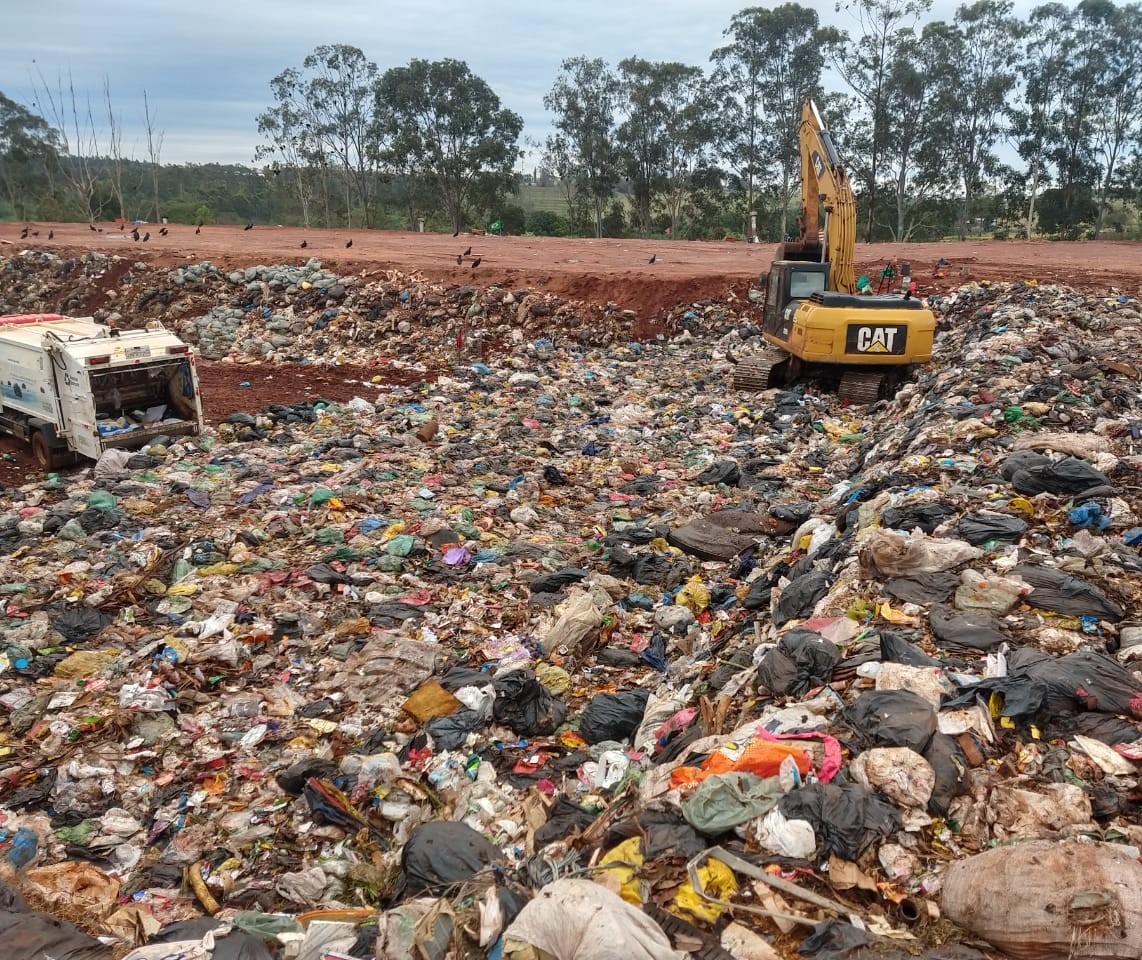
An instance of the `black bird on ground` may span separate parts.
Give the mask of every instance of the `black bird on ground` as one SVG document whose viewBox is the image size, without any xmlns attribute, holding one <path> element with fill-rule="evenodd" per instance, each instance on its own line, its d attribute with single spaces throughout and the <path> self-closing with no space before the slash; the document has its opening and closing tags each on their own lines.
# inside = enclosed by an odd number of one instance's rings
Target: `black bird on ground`
<svg viewBox="0 0 1142 960">
<path fill-rule="evenodd" d="M 454 238 L 458 236 L 459 232 L 459 230 L 455 230 L 452 236 L 454 237 Z"/>
<path fill-rule="evenodd" d="M 307 248 L 307 244 L 308 245 L 306 240 L 302 240 L 299 246 L 303 249 Z"/>
<path fill-rule="evenodd" d="M 478 257 L 472 261 L 471 266 L 473 270 L 477 268 L 482 262 L 482 258 Z"/>
<path fill-rule="evenodd" d="M 196 226 L 195 234 L 197 235 L 201 233 L 201 225 Z"/>
<path fill-rule="evenodd" d="M 33 237 L 37 237 L 41 234 L 40 233 L 39 231 L 33 231 L 32 234 Z"/>
<path fill-rule="evenodd" d="M 92 232 L 96 232 L 96 228 L 93 224 L 89 224 L 89 228 Z"/>
<path fill-rule="evenodd" d="M 161 228 L 160 227 L 159 233 L 163 236 L 167 236 L 169 232 L 167 228 L 165 226 Z"/>
<path fill-rule="evenodd" d="M 463 256 L 467 256 L 471 255 L 472 251 L 472 247 L 470 246 L 464 251 Z"/>
<path fill-rule="evenodd" d="M 22 231 L 20 235 L 20 239 L 25 239 L 28 237 L 30 230 L 27 226 Z"/>
<path fill-rule="evenodd" d="M 53 241 L 54 237 L 54 230 L 50 230 L 49 232 L 48 239 Z"/>
<path fill-rule="evenodd" d="M 463 255 L 457 255 L 456 260 L 456 264 L 458 265 L 462 265 L 463 259 Z"/>
<path fill-rule="evenodd" d="M 150 237 L 150 233 L 146 232 L 143 236 L 142 238 L 143 242 L 147 242 L 148 241 Z"/>
<path fill-rule="evenodd" d="M 649 264 L 653 264 L 655 263 L 657 258 L 656 255 L 657 254 L 653 254 L 648 262 Z"/>
<path fill-rule="evenodd" d="M 248 223 L 244 228 L 245 232 L 253 229 L 254 225 L 253 223 Z"/>
<path fill-rule="evenodd" d="M 353 245 L 353 240 L 349 239 L 345 245 L 345 249 L 351 248 Z"/>
<path fill-rule="evenodd" d="M 134 229 L 131 234 L 134 241 L 140 241 L 140 235 L 137 229 Z"/>
</svg>

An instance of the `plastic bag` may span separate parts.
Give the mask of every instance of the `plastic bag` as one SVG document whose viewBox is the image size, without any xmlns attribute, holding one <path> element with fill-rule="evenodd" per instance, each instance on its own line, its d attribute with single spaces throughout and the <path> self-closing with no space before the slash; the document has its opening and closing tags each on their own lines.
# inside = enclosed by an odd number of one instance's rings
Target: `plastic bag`
<svg viewBox="0 0 1142 960">
<path fill-rule="evenodd" d="M 919 573 L 930 573 L 946 571 L 981 556 L 983 551 L 960 540 L 928 537 L 921 532 L 914 531 L 906 537 L 884 530 L 876 530 L 860 548 L 859 557 L 862 572 L 866 577 L 885 576 L 912 576 Z"/>
<path fill-rule="evenodd" d="M 1031 592 L 1033 588 L 1018 577 L 1005 577 L 991 575 L 968 569 L 961 573 L 961 584 L 956 591 L 954 605 L 958 610 L 973 610 L 1004 615 L 1017 603 L 1020 598 Z"/>
<path fill-rule="evenodd" d="M 774 695 L 802 695 L 812 688 L 829 682 L 834 669 L 841 658 L 840 650 L 832 643 L 813 631 L 801 628 L 794 628 L 781 636 L 777 646 L 766 653 L 758 667 L 756 675 L 758 684 Z"/>
<path fill-rule="evenodd" d="M 567 586 L 580 582 L 588 576 L 588 570 L 573 568 L 566 568 L 556 572 L 538 577 L 532 580 L 528 586 L 531 593 L 555 593 Z"/>
<path fill-rule="evenodd" d="M 546 657 L 558 653 L 574 653 L 585 639 L 600 627 L 603 621 L 602 614 L 589 593 L 579 592 L 568 598 L 556 608 L 557 619 L 540 643 L 540 652 Z"/>
<path fill-rule="evenodd" d="M 907 746 L 918 753 L 923 753 L 937 729 L 936 713 L 931 703 L 919 695 L 906 690 L 866 691 L 845 709 L 844 717 L 859 742 L 870 746 Z"/>
<path fill-rule="evenodd" d="M 1007 641 L 1007 637 L 1001 628 L 1001 622 L 989 614 L 981 612 L 963 613 L 936 604 L 929 612 L 929 623 L 936 638 L 941 644 L 955 649 L 978 650 L 989 650 Z"/>
<path fill-rule="evenodd" d="M 742 476 L 740 466 L 734 460 L 723 460 L 715 463 L 705 469 L 695 477 L 695 482 L 702 485 L 725 484 L 729 486 L 737 486 Z"/>
<path fill-rule="evenodd" d="M 906 532 L 918 529 L 929 535 L 938 527 L 956 515 L 955 507 L 938 502 L 925 502 L 898 508 L 885 509 L 880 520 L 885 528 Z"/>
<path fill-rule="evenodd" d="M 851 760 L 849 768 L 854 780 L 864 786 L 878 791 L 904 807 L 927 808 L 935 785 L 935 774 L 930 764 L 918 753 L 905 747 L 872 748 Z"/>
<path fill-rule="evenodd" d="M 486 867 L 502 859 L 501 852 L 485 838 L 465 823 L 438 820 L 421 824 L 412 833 L 402 852 L 401 863 L 404 875 L 405 894 L 413 896 L 426 892 L 440 893 L 447 886 L 469 879 Z"/>
<path fill-rule="evenodd" d="M 1085 499 L 1102 496 L 1114 496 L 1117 492 L 1109 478 L 1084 461 L 1073 457 L 1068 457 L 1055 461 L 1041 454 L 1030 451 L 1017 451 L 1008 456 L 1001 469 L 1002 476 L 1020 493 L 1033 496 L 1042 493 L 1048 493 Z"/>
<path fill-rule="evenodd" d="M 779 780 L 775 777 L 761 778 L 749 773 L 730 773 L 707 777 L 682 804 L 683 816 L 695 829 L 709 837 L 714 837 L 743 823 L 762 816 L 775 807 L 783 792 Z"/>
<path fill-rule="evenodd" d="M 1018 517 L 990 512 L 968 513 L 956 524 L 956 532 L 964 541 L 977 546 L 993 542 L 1016 542 L 1028 528 L 1026 522 Z"/>
<path fill-rule="evenodd" d="M 752 829 L 752 836 L 762 848 L 778 856 L 799 859 L 810 859 L 816 848 L 816 836 L 811 823 L 805 820 L 789 819 L 778 809 L 773 809 L 757 822 Z"/>
<path fill-rule="evenodd" d="M 789 621 L 795 619 L 803 619 L 811 615 L 815 606 L 828 592 L 830 581 L 829 575 L 821 572 L 813 572 L 795 579 L 783 589 L 773 612 L 773 624 L 779 628 Z"/>
<path fill-rule="evenodd" d="M 1026 602 L 1033 607 L 1075 617 L 1090 616 L 1116 623 L 1124 618 L 1124 609 L 1104 594 L 1099 588 L 1082 579 L 1052 568 L 1029 564 L 1020 564 L 1011 571 L 1012 576 L 1020 577 L 1034 588 Z"/>
<path fill-rule="evenodd" d="M 508 725 L 516 732 L 524 736 L 550 735 L 564 720 L 567 709 L 565 704 L 553 696 L 536 678 L 530 670 L 520 669 L 499 675 L 494 682 L 496 698 L 493 704 L 493 715 L 496 721 Z"/>
<path fill-rule="evenodd" d="M 806 820 L 813 828 L 819 844 L 818 858 L 825 859 L 832 853 L 846 860 L 856 861 L 864 851 L 879 839 L 896 833 L 903 825 L 902 815 L 888 800 L 855 783 L 841 785 L 813 783 L 786 794 L 779 803 L 778 809 L 788 820 Z"/>
<path fill-rule="evenodd" d="M 642 720 L 649 697 L 649 692 L 643 688 L 616 694 L 604 693 L 595 695 L 580 718 L 580 734 L 590 745 L 606 741 L 623 742 L 637 730 Z"/>
</svg>

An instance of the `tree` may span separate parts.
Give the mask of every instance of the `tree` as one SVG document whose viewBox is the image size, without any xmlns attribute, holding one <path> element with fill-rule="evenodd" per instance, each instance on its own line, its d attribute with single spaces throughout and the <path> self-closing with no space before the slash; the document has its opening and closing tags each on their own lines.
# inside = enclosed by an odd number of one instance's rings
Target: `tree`
<svg viewBox="0 0 1142 960">
<path fill-rule="evenodd" d="M 888 141 L 894 125 L 902 120 L 889 112 L 889 80 L 895 63 L 900 59 L 912 56 L 915 46 L 914 28 L 920 17 L 931 9 L 931 0 L 850 0 L 838 4 L 837 11 L 848 10 L 856 16 L 861 33 L 851 43 L 832 45 L 829 56 L 843 80 L 853 91 L 868 113 L 869 135 L 868 162 L 863 174 L 867 215 L 864 240 L 871 241 L 878 185 Z"/>
<path fill-rule="evenodd" d="M 308 106 L 304 104 L 301 94 L 301 80 L 299 71 L 291 67 L 272 79 L 271 88 L 276 104 L 257 117 L 258 132 L 269 142 L 257 146 L 255 153 L 255 161 L 269 159 L 290 172 L 290 179 L 301 209 L 304 227 L 310 226 L 310 204 L 312 197 L 313 166 L 320 166 L 318 155 L 319 151 L 307 120 Z"/>
<path fill-rule="evenodd" d="M 951 131 L 956 146 L 950 157 L 960 182 L 963 198 L 958 230 L 959 239 L 965 239 L 974 200 L 985 177 L 995 173 L 998 165 L 995 149 L 1001 134 L 1006 100 L 1015 83 L 1015 75 L 1005 59 L 995 55 L 997 50 L 1012 47 L 1019 37 L 1018 24 L 1011 15 L 1011 0 L 977 0 L 957 8 L 953 28 L 947 34 L 947 62 L 955 65 L 955 70 L 945 76 L 944 92 L 936 115 Z"/>
<path fill-rule="evenodd" d="M 884 157 L 885 169 L 891 174 L 895 204 L 895 222 L 891 234 L 896 241 L 908 241 L 920 226 L 920 217 L 930 210 L 929 200 L 940 191 L 948 187 L 954 140 L 949 125 L 941 122 L 927 122 L 926 118 L 939 116 L 943 94 L 957 66 L 949 55 L 949 29 L 945 23 L 930 23 L 924 29 L 915 59 L 903 57 L 894 63 L 886 87 L 886 103 L 891 116 L 906 118 L 906 122 L 892 124 L 886 141 Z"/>
<path fill-rule="evenodd" d="M 156 223 L 162 221 L 160 202 L 159 177 L 162 145 L 165 135 L 165 131 L 155 129 L 156 120 L 151 113 L 147 93 L 145 88 L 143 92 L 144 102 L 144 111 L 148 156 L 150 162 L 152 182 L 154 219 Z"/>
<path fill-rule="evenodd" d="M 0 182 L 7 200 L 19 220 L 27 220 L 30 208 L 35 197 L 51 189 L 51 173 L 56 162 L 59 145 L 58 135 L 43 118 L 0 93 Z"/>
<path fill-rule="evenodd" d="M 55 89 L 51 87 L 41 71 L 37 70 L 36 93 L 47 106 L 42 111 L 58 137 L 58 172 L 73 200 L 88 222 L 93 222 L 95 214 L 94 203 L 99 176 L 96 160 L 101 154 L 98 131 L 89 94 L 81 101 L 69 70 L 67 89 L 62 84 L 62 74 L 57 73 Z M 37 109 L 41 109 L 37 103 L 32 103 Z"/>
<path fill-rule="evenodd" d="M 615 114 L 619 93 L 618 81 L 601 58 L 590 59 L 580 56 L 564 60 L 552 89 L 544 98 L 544 107 L 554 115 L 555 137 L 549 138 L 548 153 L 577 183 L 576 189 L 593 205 L 596 236 L 602 236 L 604 203 L 611 195 L 618 181 L 618 158 L 614 142 Z"/>
<path fill-rule="evenodd" d="M 657 197 L 663 199 L 670 220 L 671 236 L 677 236 L 677 223 L 689 186 L 691 174 L 704 160 L 714 139 L 713 111 L 700 68 L 678 63 L 654 63 L 633 57 L 620 62 L 619 68 L 625 120 L 617 129 L 617 143 L 632 190 L 635 220 L 639 231 L 645 234 L 651 227 L 652 204 Z"/>
<path fill-rule="evenodd" d="M 377 85 L 377 100 L 386 104 L 390 114 L 385 128 L 392 144 L 388 154 L 408 169 L 432 178 L 455 230 L 462 228 L 466 208 L 475 190 L 485 197 L 492 191 L 509 192 L 514 186 L 513 166 L 520 155 L 518 144 L 524 122 L 518 114 L 503 107 L 496 93 L 462 61 L 447 59 L 438 61 L 412 60 L 408 66 L 388 70 Z"/>
<path fill-rule="evenodd" d="M 1113 27 L 1110 40 L 1110 54 L 1105 65 L 1106 69 L 1094 119 L 1095 139 L 1101 170 L 1094 235 L 1097 240 L 1101 235 L 1108 203 L 1124 153 L 1130 145 L 1138 145 L 1142 134 L 1142 6 L 1131 4 L 1115 11 L 1111 20 Z"/>
</svg>

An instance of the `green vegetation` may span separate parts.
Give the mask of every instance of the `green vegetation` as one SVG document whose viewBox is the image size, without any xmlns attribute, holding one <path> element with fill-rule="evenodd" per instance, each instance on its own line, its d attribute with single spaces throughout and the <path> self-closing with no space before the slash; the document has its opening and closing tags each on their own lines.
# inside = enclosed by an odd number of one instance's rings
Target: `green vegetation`
<svg viewBox="0 0 1142 960">
<path fill-rule="evenodd" d="M 542 162 L 530 175 L 520 174 L 522 120 L 461 60 L 413 61 L 383 70 L 352 45 L 323 45 L 269 81 L 271 104 L 257 118 L 259 167 L 161 163 L 162 138 L 145 97 L 147 161 L 127 158 L 109 88 L 98 110 L 68 82 L 38 92 L 46 117 L 0 94 L 0 217 L 18 219 L 168 218 L 180 222 L 255 222 L 391 228 L 446 230 L 497 223 L 505 232 L 579 236 L 746 237 L 753 213 L 759 238 L 772 241 L 794 232 L 800 202 L 798 132 L 802 101 L 818 100 L 858 192 L 863 240 L 921 240 L 971 236 L 1137 237 L 1142 199 L 1142 5 L 1101 0 L 1043 3 L 1021 20 L 1009 0 L 971 0 L 946 20 L 930 20 L 932 0 L 841 0 L 836 23 L 822 24 L 816 11 L 799 3 L 744 8 L 732 17 L 707 67 L 630 56 L 613 67 L 601 59 L 579 54 L 552 65 L 553 82 L 544 99 L 554 130 L 541 146 Z M 823 77 L 837 76 L 844 90 L 824 91 Z"/>
</svg>

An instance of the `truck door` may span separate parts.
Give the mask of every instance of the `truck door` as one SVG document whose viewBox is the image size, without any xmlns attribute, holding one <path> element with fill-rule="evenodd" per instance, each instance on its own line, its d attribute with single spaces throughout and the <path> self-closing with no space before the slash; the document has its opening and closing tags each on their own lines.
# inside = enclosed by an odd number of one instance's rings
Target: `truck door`
<svg viewBox="0 0 1142 960">
<path fill-rule="evenodd" d="M 89 458 L 98 459 L 102 449 L 95 434 L 96 422 L 94 406 L 86 366 L 62 351 L 52 350 L 50 356 L 54 369 L 60 404 L 61 417 L 60 432 L 64 434 L 71 449 Z"/>
</svg>

